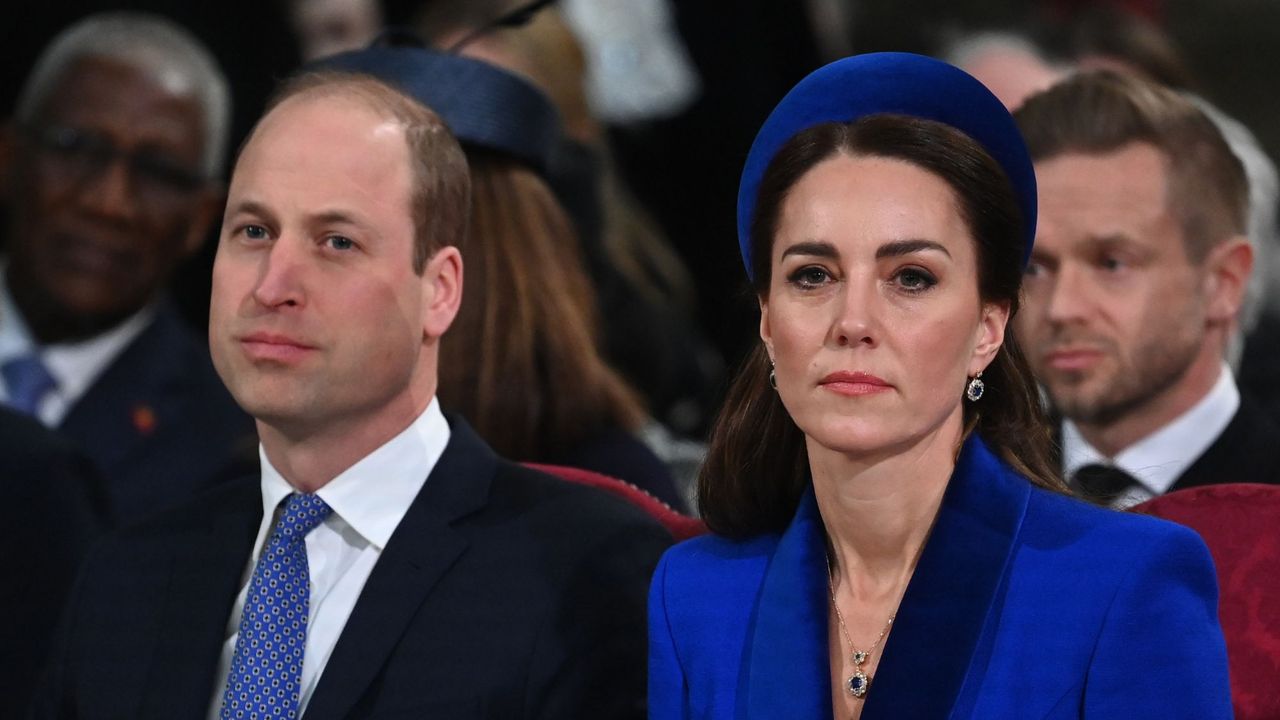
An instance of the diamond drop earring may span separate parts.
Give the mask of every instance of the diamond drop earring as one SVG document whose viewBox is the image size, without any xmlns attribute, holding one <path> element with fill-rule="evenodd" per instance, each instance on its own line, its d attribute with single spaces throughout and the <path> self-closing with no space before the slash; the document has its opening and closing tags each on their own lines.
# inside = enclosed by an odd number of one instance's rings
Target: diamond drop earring
<svg viewBox="0 0 1280 720">
<path fill-rule="evenodd" d="M 980 400 L 985 391 L 985 385 L 981 378 L 982 372 L 978 372 L 974 377 L 970 379 L 967 385 L 965 393 L 968 400 L 972 402 L 976 402 Z"/>
</svg>

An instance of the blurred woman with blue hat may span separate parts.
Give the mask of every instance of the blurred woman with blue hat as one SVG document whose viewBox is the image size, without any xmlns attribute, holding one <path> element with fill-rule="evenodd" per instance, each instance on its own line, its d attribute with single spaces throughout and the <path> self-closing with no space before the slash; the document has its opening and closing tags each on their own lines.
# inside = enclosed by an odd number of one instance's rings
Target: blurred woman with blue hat
<svg viewBox="0 0 1280 720">
<path fill-rule="evenodd" d="M 738 204 L 739 247 L 760 306 L 760 344 L 728 392 L 699 481 L 699 506 L 713 534 L 675 547 L 663 557 L 650 596 L 650 718 L 1231 718 L 1225 649 L 1217 618 L 1217 589 L 1210 555 L 1195 532 L 1155 519 L 1096 508 L 1070 497 L 1050 458 L 1050 438 L 1034 379 L 1006 326 L 1018 308 L 1022 275 L 1035 235 L 1036 193 L 1031 161 L 1008 111 L 980 82 L 944 63 L 912 54 L 880 53 L 844 58 L 809 75 L 782 100 L 758 134 L 743 171 Z"/>
</svg>

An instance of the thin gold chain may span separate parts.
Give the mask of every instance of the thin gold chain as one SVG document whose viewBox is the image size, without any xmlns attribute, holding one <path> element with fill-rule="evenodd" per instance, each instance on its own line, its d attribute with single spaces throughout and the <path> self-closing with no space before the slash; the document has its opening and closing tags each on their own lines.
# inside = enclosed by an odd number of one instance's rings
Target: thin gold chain
<svg viewBox="0 0 1280 720">
<path fill-rule="evenodd" d="M 833 608 L 837 616 L 839 626 L 842 634 L 850 649 L 851 657 L 857 667 L 862 664 L 855 659 L 859 652 L 854 644 L 836 600 L 833 575 L 829 557 L 827 561 L 828 569 L 828 580 L 829 592 Z M 871 656 L 885 637 L 896 617 L 896 612 L 891 614 L 876 640 L 865 653 L 861 653 L 864 657 L 864 661 Z"/>
<path fill-rule="evenodd" d="M 828 587 L 831 603 L 836 615 L 841 633 L 850 650 L 850 658 L 854 666 L 853 673 L 846 679 L 847 689 L 854 698 L 859 700 L 865 697 L 873 678 L 861 668 L 870 658 L 885 638 L 896 618 L 897 607 L 889 617 L 873 644 L 864 653 L 855 647 L 836 598 L 834 574 L 831 561 L 831 548 L 827 549 L 826 559 L 828 574 Z M 912 564 L 913 570 L 923 550 L 924 543 L 915 552 Z M 898 603 L 903 599 L 899 594 Z M 905 585 L 901 590 L 905 594 Z"/>
</svg>

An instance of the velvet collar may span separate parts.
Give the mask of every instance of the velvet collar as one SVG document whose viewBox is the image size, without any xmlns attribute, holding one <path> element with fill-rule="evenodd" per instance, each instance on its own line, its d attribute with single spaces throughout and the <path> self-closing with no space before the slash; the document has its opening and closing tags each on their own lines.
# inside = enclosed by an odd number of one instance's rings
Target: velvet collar
<svg viewBox="0 0 1280 720">
<path fill-rule="evenodd" d="M 863 720 L 897 717 L 946 718 L 973 701 L 964 696 L 966 678 L 972 674 L 981 677 L 990 654 L 990 634 L 982 633 L 989 618 L 998 613 L 1004 576 L 1029 500 L 1032 484 L 1005 466 L 975 434 L 964 443 L 933 529 L 906 590 L 862 713 Z M 782 536 L 766 570 L 754 616 L 740 683 L 738 717 L 755 719 L 802 718 L 831 718 L 827 633 L 828 602 L 824 528 L 811 488 L 803 498 L 792 523 Z"/>
</svg>

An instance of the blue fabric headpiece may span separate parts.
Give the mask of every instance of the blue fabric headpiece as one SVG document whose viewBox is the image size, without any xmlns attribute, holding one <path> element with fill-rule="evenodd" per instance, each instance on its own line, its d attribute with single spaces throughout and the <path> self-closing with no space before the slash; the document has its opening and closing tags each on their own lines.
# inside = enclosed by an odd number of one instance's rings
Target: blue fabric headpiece
<svg viewBox="0 0 1280 720">
<path fill-rule="evenodd" d="M 529 82 L 511 73 L 479 60 L 439 52 L 422 47 L 375 45 L 367 48 L 327 57 L 310 64 L 303 70 L 333 70 L 367 74 L 391 85 L 411 96 L 437 113 L 464 147 L 475 147 L 502 152 L 528 164 L 541 173 L 545 173 L 562 137 L 559 115 L 551 101 Z"/>
<path fill-rule="evenodd" d="M 841 59 L 812 72 L 792 89 L 775 108 L 759 132 L 749 152 L 740 183 L 737 210 L 739 245 L 748 276 L 752 278 L 750 228 L 762 176 L 770 162 L 786 142 L 803 130 L 828 122 L 850 122 L 874 114 L 901 114 L 939 122 L 959 130 L 978 142 L 1000 165 L 1012 185 L 1024 222 L 1024 266 L 1029 258 L 1035 233 L 1037 211 L 1036 184 L 1032 163 L 1023 140 L 1009 112 L 984 85 L 960 69 L 928 57 L 906 53 L 871 53 Z"/>
</svg>

